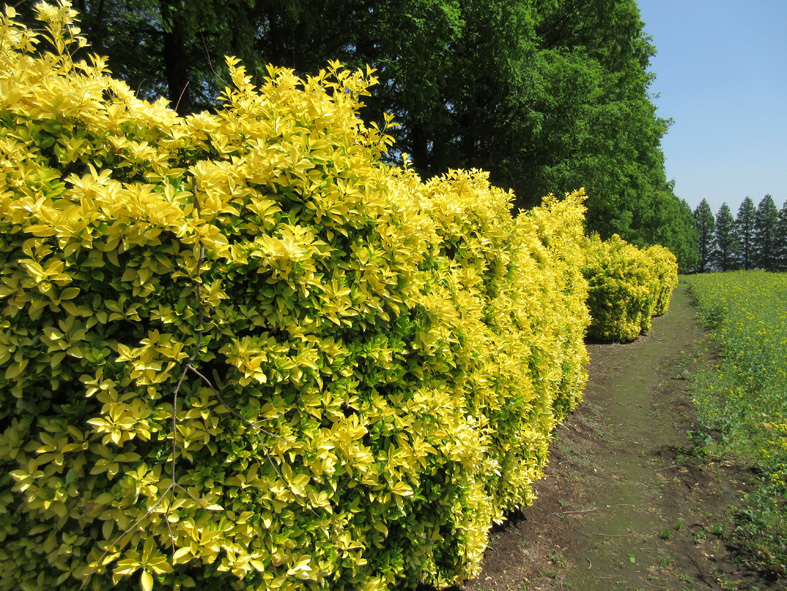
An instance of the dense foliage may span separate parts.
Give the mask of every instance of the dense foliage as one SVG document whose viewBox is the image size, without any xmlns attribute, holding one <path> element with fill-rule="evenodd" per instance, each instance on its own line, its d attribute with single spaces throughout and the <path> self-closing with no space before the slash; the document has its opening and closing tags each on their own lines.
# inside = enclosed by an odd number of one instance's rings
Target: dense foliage
<svg viewBox="0 0 787 591">
<path fill-rule="evenodd" d="M 585 240 L 586 261 L 582 271 L 589 284 L 588 304 L 592 320 L 587 334 L 590 338 L 605 341 L 627 342 L 635 339 L 641 334 L 651 329 L 651 317 L 663 314 L 667 311 L 672 293 L 678 281 L 678 270 L 676 258 L 669 250 L 658 245 L 642 250 L 626 242 L 616 235 L 605 241 L 595 235 Z"/>
<path fill-rule="evenodd" d="M 713 328 L 713 339 L 723 352 L 716 366 L 692 378 L 695 398 L 703 425 L 717 445 L 707 447 L 724 456 L 731 453 L 753 467 L 757 486 L 746 498 L 748 508 L 734 518 L 729 530 L 769 572 L 784 574 L 787 563 L 787 475 L 787 362 L 787 276 L 759 271 L 739 271 L 734 273 L 696 275 L 688 278 L 688 285 L 698 304 L 701 316 L 709 327 Z"/>
<path fill-rule="evenodd" d="M 109 73 L 102 58 L 80 61 L 73 56 L 84 44 L 68 6 L 38 8 L 47 29 L 42 35 L 14 24 L 9 7 L 0 24 L 0 402 L 0 589 L 150 589 L 156 584 L 178 589 L 381 589 L 425 581 L 440 585 L 466 578 L 477 570 L 491 523 L 533 500 L 532 482 L 541 475 L 553 426 L 578 402 L 586 377 L 587 285 L 581 274 L 584 196 L 577 192 L 512 218 L 512 194 L 491 187 L 484 172 L 455 172 L 423 182 L 411 171 L 381 162 L 391 142 L 385 127 L 365 124 L 357 114 L 374 79 L 368 71 L 351 72 L 335 66 L 310 78 L 272 67 L 258 89 L 231 57 L 220 110 L 181 117 L 162 100 L 147 103 Z"/>
<path fill-rule="evenodd" d="M 97 53 L 108 56 L 109 67 L 147 99 L 166 96 L 181 114 L 217 107 L 216 99 L 230 78 L 222 57 L 227 54 L 240 56 L 257 82 L 265 78 L 267 63 L 314 75 L 330 60 L 339 60 L 352 68 L 376 67 L 380 81 L 367 101 L 364 117 L 383 125 L 383 112 L 394 113 L 401 127 L 393 131 L 398 147 L 388 155 L 395 160 L 409 152 L 415 170 L 426 178 L 456 168 L 478 168 L 489 171 L 492 184 L 516 191 L 517 207 L 533 207 L 548 193 L 560 195 L 584 186 L 589 194 L 586 228 L 607 238 L 614 233 L 638 246 L 660 243 L 674 252 L 685 271 L 695 266 L 696 239 L 689 205 L 677 198 L 665 175 L 661 141 L 669 122 L 657 116 L 650 94 L 648 64 L 655 50 L 644 30 L 636 0 L 559 0 L 528 2 L 517 0 L 286 0 L 175 2 L 171 0 L 79 0 L 80 17 Z M 31 2 L 19 7 L 30 11 Z"/>
</svg>

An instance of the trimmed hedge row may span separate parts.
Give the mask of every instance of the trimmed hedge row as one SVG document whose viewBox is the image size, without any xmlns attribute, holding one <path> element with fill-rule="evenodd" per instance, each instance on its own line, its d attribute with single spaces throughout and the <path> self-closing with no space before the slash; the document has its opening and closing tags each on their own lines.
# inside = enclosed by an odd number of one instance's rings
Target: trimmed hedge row
<svg viewBox="0 0 787 591">
<path fill-rule="evenodd" d="M 654 278 L 652 290 L 655 298 L 653 316 L 663 316 L 668 310 L 672 294 L 678 284 L 678 266 L 677 259 L 673 253 L 663 246 L 657 245 L 649 246 L 645 251 L 646 255 L 650 258 L 652 268 L 654 272 Z"/>
<path fill-rule="evenodd" d="M 640 249 L 613 235 L 608 241 L 603 241 L 597 235 L 586 238 L 585 245 L 586 261 L 582 271 L 589 284 L 588 304 L 592 320 L 587 332 L 590 338 L 602 341 L 629 342 L 651 329 L 651 317 L 664 314 L 668 309 L 671 296 L 678 281 L 677 259 L 669 250 L 661 246 L 652 246 L 646 249 Z"/>
<path fill-rule="evenodd" d="M 316 77 L 302 79 L 275 67 L 258 90 L 233 59 L 228 60 L 233 82 L 219 111 L 180 118 L 162 100 L 150 105 L 108 74 L 103 59 L 75 63 L 70 52 L 84 45 L 68 4 L 38 7 L 46 36 L 14 24 L 10 7 L 0 22 L 0 536 L 0 589 L 150 589 L 154 587 L 230 589 L 384 589 L 393 584 L 452 583 L 477 572 L 490 524 L 533 499 L 531 483 L 542 474 L 552 429 L 579 400 L 586 378 L 587 283 L 582 275 L 583 194 L 576 193 L 511 218 L 511 195 L 494 188 L 479 171 L 455 172 L 423 184 L 412 172 L 381 163 L 391 138 L 357 116 L 373 72 L 346 72 L 336 63 Z"/>
</svg>

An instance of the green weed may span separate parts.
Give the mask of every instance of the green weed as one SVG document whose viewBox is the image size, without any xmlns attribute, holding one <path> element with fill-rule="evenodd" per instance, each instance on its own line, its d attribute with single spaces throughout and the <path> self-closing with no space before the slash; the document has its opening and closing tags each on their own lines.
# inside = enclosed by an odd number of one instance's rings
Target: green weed
<svg viewBox="0 0 787 591">
<path fill-rule="evenodd" d="M 667 554 L 660 553 L 657 558 L 657 562 L 660 567 L 665 568 L 669 566 L 673 563 L 673 558 Z"/>
<path fill-rule="evenodd" d="M 693 455 L 732 456 L 758 474 L 752 492 L 745 497 L 746 508 L 737 515 L 734 533 L 761 563 L 768 567 L 784 570 L 787 559 L 787 441 L 787 350 L 787 274 L 755 271 L 695 275 L 686 281 L 698 305 L 700 317 L 713 331 L 711 340 L 705 345 L 719 350 L 721 357 L 715 366 L 693 373 L 690 380 L 703 430 L 687 433 L 694 444 Z M 721 435 L 710 442 L 701 434 L 709 430 Z M 715 525 L 710 532 L 720 536 L 725 528 Z"/>
</svg>

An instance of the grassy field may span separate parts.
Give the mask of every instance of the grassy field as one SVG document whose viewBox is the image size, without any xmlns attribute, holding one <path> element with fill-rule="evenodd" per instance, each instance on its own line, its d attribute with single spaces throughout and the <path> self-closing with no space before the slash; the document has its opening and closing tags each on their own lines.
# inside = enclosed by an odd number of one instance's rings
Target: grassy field
<svg viewBox="0 0 787 591">
<path fill-rule="evenodd" d="M 757 271 L 740 271 L 690 276 L 685 280 L 697 302 L 701 318 L 713 331 L 712 337 L 723 354 L 715 366 L 693 377 L 694 395 L 703 425 L 709 432 L 694 434 L 709 455 L 725 457 L 732 456 L 752 467 L 758 476 L 754 491 L 746 497 L 747 508 L 731 521 L 731 534 L 742 540 L 766 569 L 783 572 L 787 563 L 787 275 Z"/>
</svg>

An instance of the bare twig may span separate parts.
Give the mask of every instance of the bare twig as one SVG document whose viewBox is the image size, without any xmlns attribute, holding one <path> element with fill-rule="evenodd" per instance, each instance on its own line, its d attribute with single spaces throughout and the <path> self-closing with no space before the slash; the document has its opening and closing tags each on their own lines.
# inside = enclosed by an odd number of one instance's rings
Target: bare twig
<svg viewBox="0 0 787 591">
<path fill-rule="evenodd" d="M 201 378 L 215 394 L 222 405 L 226 409 L 233 415 L 249 426 L 260 443 L 264 455 L 275 472 L 290 492 L 297 500 L 300 496 L 285 479 L 278 467 L 273 460 L 260 434 L 260 431 L 271 437 L 275 437 L 285 442 L 286 440 L 258 427 L 252 422 L 241 415 L 234 409 L 229 406 L 209 379 L 189 364 L 187 368 Z M 318 515 L 310 506 L 301 504 L 302 506 L 310 510 L 313 514 Z"/>
<path fill-rule="evenodd" d="M 189 497 L 200 505 L 204 505 L 187 490 L 176 482 L 177 448 L 177 413 L 179 392 L 186 374 L 199 353 L 203 334 L 203 328 L 204 312 L 201 295 L 201 269 L 204 262 L 204 256 L 205 252 L 204 245 L 200 239 L 199 243 L 200 249 L 197 267 L 197 273 L 196 288 L 198 304 L 199 323 L 197 333 L 197 341 L 188 362 L 181 373 L 173 394 L 173 406 L 172 429 L 173 440 L 172 445 L 171 481 L 168 487 L 137 521 L 118 535 L 106 548 L 96 563 L 98 568 L 112 548 L 116 546 L 123 537 L 133 532 L 161 503 L 176 487 L 186 493 Z M 164 517 L 169 532 L 173 558 L 175 551 L 175 544 L 174 537 L 169 520 L 170 503 L 167 507 Z M 200 213 L 200 205 L 196 185 L 196 179 L 192 178 L 192 190 L 198 217 Z M 88 571 L 79 589 L 83 589 L 94 571 Z"/>
<path fill-rule="evenodd" d="M 673 469 L 675 468 L 679 468 L 682 466 L 676 465 L 671 465 L 673 466 L 669 466 L 658 469 L 653 472 L 659 472 L 665 470 Z"/>
<path fill-rule="evenodd" d="M 196 286 L 198 309 L 198 320 L 197 341 L 188 362 L 184 368 L 179 379 L 173 395 L 173 421 L 172 430 L 173 434 L 171 479 L 173 483 L 176 482 L 175 475 L 177 452 L 177 414 L 178 396 L 181 385 L 189 368 L 196 358 L 200 350 L 203 333 L 203 327 L 204 313 L 201 295 L 201 269 L 204 262 L 204 245 L 200 239 L 199 243 L 200 249 L 197 267 L 197 275 Z M 198 217 L 201 213 L 201 207 L 197 193 L 196 180 L 192 177 L 192 190 Z"/>
<path fill-rule="evenodd" d="M 169 485 L 140 518 L 122 532 L 107 545 L 103 553 L 96 562 L 95 567 L 88 570 L 79 589 L 83 589 L 96 569 L 101 568 L 103 561 L 113 548 L 127 535 L 132 533 L 144 520 L 150 516 L 168 495 L 178 488 L 199 505 L 204 507 L 204 502 L 196 498 L 186 489 L 176 482 L 177 454 L 178 438 L 177 434 L 179 393 L 186 375 L 190 371 L 200 378 L 210 388 L 224 408 L 234 416 L 250 427 L 260 444 L 264 455 L 278 477 L 300 505 L 317 515 L 313 508 L 301 501 L 300 496 L 284 477 L 271 456 L 260 433 L 285 441 L 284 439 L 259 427 L 259 423 L 270 419 L 264 419 L 252 422 L 244 417 L 227 403 L 219 391 L 208 378 L 195 368 L 193 364 L 198 356 L 203 338 L 204 310 L 201 287 L 202 281 L 201 272 L 205 257 L 205 245 L 199 240 L 199 253 L 195 280 L 198 311 L 198 319 L 197 340 L 192 353 L 182 371 L 173 393 L 171 481 Z M 173 559 L 175 552 L 175 537 L 170 524 L 169 514 L 172 503 L 171 501 L 163 514 L 169 534 Z M 201 208 L 197 192 L 196 179 L 192 178 L 192 189 L 197 216 L 201 215 Z"/>
<path fill-rule="evenodd" d="M 219 79 L 227 88 L 231 85 L 225 81 L 216 71 L 214 68 L 209 51 L 206 44 L 204 35 L 200 32 L 200 38 L 202 42 L 203 46 L 208 62 L 210 68 L 215 77 Z"/>
<path fill-rule="evenodd" d="M 593 512 L 599 510 L 597 509 L 599 508 L 595 507 L 594 508 L 583 510 L 565 511 L 559 513 L 561 514 L 580 514 Z"/>
<path fill-rule="evenodd" d="M 181 101 L 189 85 L 190 81 L 187 81 L 187 82 L 184 86 L 181 92 L 177 102 L 175 106 L 175 111 L 177 111 L 179 107 Z"/>
<path fill-rule="evenodd" d="M 114 548 L 122 539 L 122 538 L 131 533 L 156 509 L 173 487 L 171 483 L 170 486 L 165 490 L 148 510 L 128 528 L 121 533 L 107 545 L 103 553 L 96 562 L 97 568 L 100 568 L 101 564 L 112 548 Z M 80 590 L 84 588 L 93 572 L 95 571 L 89 570 L 83 579 Z"/>
</svg>

